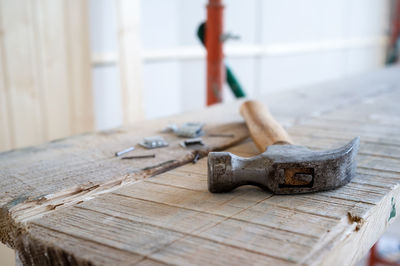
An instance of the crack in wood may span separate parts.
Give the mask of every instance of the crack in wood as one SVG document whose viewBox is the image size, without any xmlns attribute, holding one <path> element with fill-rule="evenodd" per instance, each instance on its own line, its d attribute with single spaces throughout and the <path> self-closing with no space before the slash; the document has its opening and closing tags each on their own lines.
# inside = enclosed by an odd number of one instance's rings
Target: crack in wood
<svg viewBox="0 0 400 266">
<path fill-rule="evenodd" d="M 365 220 L 361 217 L 351 213 L 352 212 L 348 212 L 347 215 L 348 219 L 350 224 L 356 223 L 355 231 L 359 231 L 361 228 L 361 227 L 365 222 Z"/>
</svg>

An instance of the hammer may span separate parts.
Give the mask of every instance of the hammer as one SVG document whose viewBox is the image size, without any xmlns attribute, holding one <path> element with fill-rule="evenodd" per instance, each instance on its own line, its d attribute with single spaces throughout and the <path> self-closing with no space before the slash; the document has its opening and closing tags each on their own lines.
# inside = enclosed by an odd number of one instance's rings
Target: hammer
<svg viewBox="0 0 400 266">
<path fill-rule="evenodd" d="M 244 117 L 251 136 L 258 149 L 263 153 L 250 158 L 243 158 L 227 152 L 210 152 L 208 156 L 208 190 L 213 193 L 228 192 L 242 185 L 255 185 L 278 194 L 290 194 L 305 193 L 329 190 L 345 185 L 354 177 L 356 169 L 356 157 L 359 146 L 359 136 L 344 146 L 336 149 L 324 151 L 314 151 L 302 146 L 293 145 L 289 136 L 283 128 L 272 116 L 267 109 L 261 102 L 253 101 L 246 101 L 241 105 L 240 114 Z"/>
</svg>

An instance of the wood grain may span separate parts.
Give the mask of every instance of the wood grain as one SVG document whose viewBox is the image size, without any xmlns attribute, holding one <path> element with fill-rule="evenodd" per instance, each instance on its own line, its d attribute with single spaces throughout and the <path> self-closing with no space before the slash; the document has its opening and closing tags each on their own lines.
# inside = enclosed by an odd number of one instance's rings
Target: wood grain
<svg viewBox="0 0 400 266">
<path fill-rule="evenodd" d="M 140 37 L 140 0 L 117 0 L 116 3 L 117 10 L 118 30 L 119 50 L 118 63 L 121 77 L 121 92 L 124 118 L 123 116 L 124 124 L 127 124 L 144 119 L 144 114 L 142 92 L 142 65 Z"/>
<path fill-rule="evenodd" d="M 248 136 L 247 130 L 243 123 L 212 124 L 210 120 L 206 130 L 214 132 L 235 132 L 235 138 L 222 138 L 204 137 L 205 146 L 198 151 L 181 148 L 180 143 L 182 139 L 168 133 L 162 134 L 169 143 L 169 147 L 157 150 L 157 157 L 145 160 L 123 160 L 114 156 L 115 152 L 133 145 L 137 148 L 131 155 L 155 153 L 153 150 L 147 150 L 138 145 L 143 137 L 158 134 L 154 129 L 155 125 L 165 127 L 168 121 L 153 121 L 149 123 L 143 123 L 130 129 L 120 130 L 116 132 L 105 132 L 94 134 L 83 135 L 76 138 L 71 138 L 32 148 L 8 152 L 0 154 L 0 175 L 6 177 L 16 176 L 14 178 L 5 178 L 0 190 L 4 197 L 0 198 L 1 205 L 8 209 L 13 209 L 13 215 L 19 219 L 25 220 L 50 210 L 55 206 L 61 208 L 88 198 L 153 175 L 192 161 L 197 151 L 203 156 L 210 150 L 219 149 L 230 146 L 242 140 Z M 13 169 L 23 161 L 25 162 L 16 175 Z M 20 190 L 21 185 L 29 188 L 23 192 Z M 26 202 L 23 206 L 18 203 Z"/>
<path fill-rule="evenodd" d="M 2 38 L 0 38 L 0 126 L 1 124 L 0 131 L 0 151 L 11 149 L 13 147 L 13 143 L 11 123 L 10 119 L 11 117 L 9 113 L 10 109 L 9 102 L 8 82 L 6 78 L 5 72 L 6 68 L 5 69 L 4 44 Z M 4 29 L 3 23 L 0 17 L 0 29 L 3 33 L 3 27 Z M 2 6 L 0 2 L 0 15 L 2 12 Z"/>
<path fill-rule="evenodd" d="M 2 32 L 0 36 L 0 132 L 0 151 L 40 144 L 46 141 L 94 130 L 94 120 L 93 116 L 89 51 L 87 1 L 45 0 L 32 1 L 24 0 L 11 1 L 7 0 L 0 0 L 0 25 Z"/>
<path fill-rule="evenodd" d="M 292 126 L 288 130 L 296 143 L 315 149 L 325 149 L 340 146 L 356 134 L 362 137 L 356 177 L 347 185 L 336 190 L 304 195 L 275 195 L 252 186 L 240 187 L 231 193 L 215 194 L 207 192 L 206 157 L 193 164 L 189 163 L 194 153 L 177 147 L 180 139 L 164 134 L 171 146 L 157 151 L 157 160 L 141 161 L 119 160 L 112 155 L 115 151 L 138 142 L 143 136 L 154 134 L 172 120 L 181 123 L 190 119 L 207 122 L 206 131 L 216 133 L 234 133 L 234 138 L 203 138 L 208 148 L 202 152 L 232 147 L 227 150 L 242 156 L 252 156 L 259 153 L 254 143 L 245 139 L 249 134 L 238 113 L 238 104 L 217 106 L 195 114 L 187 114 L 166 119 L 142 122 L 115 132 L 104 132 L 71 138 L 32 148 L 0 154 L 1 198 L 0 239 L 18 250 L 21 262 L 28 265 L 64 263 L 82 265 L 136 264 L 141 265 L 235 264 L 308 265 L 351 265 L 363 256 L 384 231 L 398 217 L 400 200 L 400 149 L 397 144 L 396 127 L 390 127 L 390 118 L 397 116 L 398 104 L 392 99 L 400 96 L 400 81 L 397 77 L 399 69 L 388 69 L 368 76 L 374 88 L 352 89 L 353 93 L 360 92 L 358 97 L 349 96 L 354 101 L 341 100 L 342 95 L 352 90 L 338 87 L 337 95 L 321 86 L 319 94 L 330 95 L 330 107 L 322 106 L 323 112 L 306 117 L 303 109 L 296 109 L 299 92 L 286 94 L 286 102 L 293 102 L 293 112 L 299 117 L 285 120 L 286 106 L 276 109 L 271 105 L 272 112 Z M 313 94 L 304 98 L 310 102 L 321 98 L 310 88 Z M 383 90 L 378 85 L 379 75 L 382 83 L 390 83 L 390 89 Z M 360 84 L 364 87 L 364 82 L 349 81 L 348 85 Z M 371 114 L 385 119 L 371 119 Z M 360 95 L 364 95 L 369 101 L 363 101 Z"/>
<path fill-rule="evenodd" d="M 14 138 L 13 143 L 14 147 L 21 147 L 40 143 L 45 140 L 45 130 L 43 120 L 43 104 L 40 92 L 39 77 L 39 73 L 35 67 L 37 62 L 37 46 L 35 30 L 36 21 L 34 15 L 34 7 L 32 2 L 21 0 L 14 1 L 2 0 L 0 3 L 1 16 L 3 31 L 1 37 L 3 45 L 3 63 L 6 83 L 8 95 L 9 113 L 11 124 L 11 132 Z"/>
<path fill-rule="evenodd" d="M 90 132 L 94 130 L 94 117 L 93 96 L 91 78 L 91 64 L 89 32 L 89 5 L 87 0 L 69 0 L 64 2 L 65 8 L 66 31 L 68 66 L 68 79 L 71 101 L 70 114 L 72 127 L 71 129 L 73 134 L 78 134 L 86 132 Z"/>
<path fill-rule="evenodd" d="M 39 78 L 40 94 L 43 100 L 43 115 L 45 130 L 45 139 L 54 139 L 64 137 L 72 134 L 72 123 L 70 106 L 71 98 L 69 89 L 68 64 L 67 65 L 68 55 L 66 52 L 67 39 L 65 30 L 66 26 L 66 18 L 64 10 L 64 0 L 41 0 L 33 2 L 34 8 L 34 13 L 37 26 L 34 33 L 36 37 L 36 49 L 35 53 L 38 57 L 35 63 Z"/>
</svg>

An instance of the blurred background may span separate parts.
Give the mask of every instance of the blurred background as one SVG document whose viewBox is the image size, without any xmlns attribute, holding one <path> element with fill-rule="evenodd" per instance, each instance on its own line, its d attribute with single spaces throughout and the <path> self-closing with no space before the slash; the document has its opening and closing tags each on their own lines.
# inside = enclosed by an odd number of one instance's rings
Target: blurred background
<svg viewBox="0 0 400 266">
<path fill-rule="evenodd" d="M 0 151 L 22 147 L 85 132 L 108 129 L 141 120 L 155 118 L 202 108 L 206 105 L 206 79 L 205 50 L 196 35 L 199 25 L 206 20 L 206 0 L 0 0 Z M 255 97 L 290 89 L 347 77 L 379 68 L 396 59 L 394 46 L 398 39 L 397 0 L 291 0 L 225 0 L 224 26 L 226 32 L 236 37 L 224 42 L 226 59 L 248 96 Z M 0 247 L 0 265 L 10 265 L 14 264 L 11 253 Z M 235 99 L 226 86 L 223 97 L 225 102 Z"/>
</svg>

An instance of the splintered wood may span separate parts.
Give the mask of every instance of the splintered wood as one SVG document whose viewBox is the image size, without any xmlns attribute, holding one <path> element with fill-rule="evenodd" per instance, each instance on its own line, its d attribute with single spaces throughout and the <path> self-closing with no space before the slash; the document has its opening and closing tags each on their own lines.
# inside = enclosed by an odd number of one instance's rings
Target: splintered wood
<svg viewBox="0 0 400 266">
<path fill-rule="evenodd" d="M 348 81 L 274 95 L 268 99 L 271 112 L 286 125 L 294 143 L 318 150 L 339 147 L 357 135 L 361 137 L 357 174 L 351 183 L 336 190 L 304 195 L 274 195 L 257 187 L 245 186 L 224 194 L 212 194 L 207 191 L 207 159 L 203 158 L 195 164 L 184 164 L 194 159 L 194 152 L 178 147 L 179 139 L 166 135 L 171 147 L 157 150 L 156 158 L 141 160 L 123 160 L 113 157 L 114 152 L 137 142 L 145 136 L 153 135 L 170 121 L 204 121 L 208 123 L 207 131 L 216 134 L 234 134 L 233 137 L 204 137 L 207 148 L 203 152 L 231 147 L 227 150 L 242 156 L 253 156 L 259 152 L 249 139 L 237 144 L 249 135 L 238 113 L 238 104 L 217 107 L 198 113 L 145 123 L 116 132 L 101 133 L 76 137 L 36 147 L 0 154 L 0 205 L 0 236 L 2 241 L 15 248 L 22 263 L 28 265 L 56 264 L 101 265 L 148 265 L 171 264 L 184 265 L 193 264 L 288 265 L 295 264 L 318 265 L 351 265 L 363 256 L 398 215 L 400 200 L 400 87 L 400 68 L 391 68 Z"/>
</svg>

